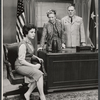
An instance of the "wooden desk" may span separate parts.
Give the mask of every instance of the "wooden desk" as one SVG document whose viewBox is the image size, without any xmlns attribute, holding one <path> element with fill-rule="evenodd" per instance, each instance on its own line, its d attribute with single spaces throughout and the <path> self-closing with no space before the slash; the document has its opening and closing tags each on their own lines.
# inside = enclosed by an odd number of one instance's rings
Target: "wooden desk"
<svg viewBox="0 0 100 100">
<path fill-rule="evenodd" d="M 87 88 L 91 88 L 98 87 L 98 52 L 76 52 L 75 49 L 67 49 L 62 51 L 61 51 L 58 53 L 48 53 L 45 51 L 40 51 L 38 52 L 38 56 L 44 59 L 44 65 L 47 72 L 47 77 L 46 88 L 47 92 L 51 92 L 61 90 L 78 89 Z"/>
</svg>

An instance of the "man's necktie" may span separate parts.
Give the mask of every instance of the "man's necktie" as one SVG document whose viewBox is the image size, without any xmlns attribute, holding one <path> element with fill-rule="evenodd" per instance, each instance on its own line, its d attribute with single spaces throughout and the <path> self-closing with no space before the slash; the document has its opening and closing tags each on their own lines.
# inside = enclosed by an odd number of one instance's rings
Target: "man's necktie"
<svg viewBox="0 0 100 100">
<path fill-rule="evenodd" d="M 71 16 L 71 24 L 73 20 Z"/>
</svg>

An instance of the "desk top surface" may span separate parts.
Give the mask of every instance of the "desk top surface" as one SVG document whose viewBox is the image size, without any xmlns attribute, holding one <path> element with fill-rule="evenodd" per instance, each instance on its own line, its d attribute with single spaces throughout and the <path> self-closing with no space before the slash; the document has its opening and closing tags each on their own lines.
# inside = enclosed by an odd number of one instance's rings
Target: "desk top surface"
<svg viewBox="0 0 100 100">
<path fill-rule="evenodd" d="M 96 52 L 88 51 L 84 51 L 76 52 L 76 48 L 65 48 L 67 49 L 62 49 L 62 50 L 55 53 L 49 52 L 48 52 L 45 50 L 40 51 L 38 52 L 42 52 L 48 55 L 57 55 L 70 54 L 98 54 L 98 50 L 94 51 Z"/>
</svg>

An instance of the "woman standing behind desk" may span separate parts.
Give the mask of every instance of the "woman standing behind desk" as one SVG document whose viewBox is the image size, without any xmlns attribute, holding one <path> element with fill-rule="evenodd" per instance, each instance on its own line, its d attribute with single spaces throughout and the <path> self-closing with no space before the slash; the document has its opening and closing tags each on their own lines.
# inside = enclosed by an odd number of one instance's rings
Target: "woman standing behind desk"
<svg viewBox="0 0 100 100">
<path fill-rule="evenodd" d="M 52 42 L 55 38 L 57 40 L 58 46 L 58 50 L 61 50 L 62 47 L 65 48 L 64 39 L 64 35 L 62 29 L 62 25 L 60 20 L 56 18 L 56 11 L 52 9 L 50 9 L 47 13 L 47 15 L 48 19 L 49 19 L 47 23 L 44 24 L 43 29 L 42 36 L 40 44 L 40 48 L 39 46 L 38 50 L 43 49 L 44 49 L 44 45 L 46 41 L 46 50 L 48 51 L 52 51 Z"/>
<path fill-rule="evenodd" d="M 23 33 L 25 38 L 21 41 L 23 42 L 20 42 L 18 52 L 18 57 L 15 63 L 15 68 L 17 72 L 25 76 L 25 82 L 28 83 L 29 83 L 29 87 L 28 91 L 24 94 L 26 100 L 30 100 L 30 95 L 37 85 L 37 89 L 38 88 L 40 95 L 40 99 L 42 100 L 46 100 L 43 90 L 43 73 L 39 70 L 40 66 L 40 64 L 31 64 L 30 61 L 32 56 L 36 57 L 39 61 L 42 60 L 42 59 L 34 55 L 33 54 L 34 50 L 33 46 L 31 42 L 31 39 L 34 39 L 36 30 L 36 27 L 33 25 L 27 25 L 26 27 L 26 24 L 23 28 Z"/>
</svg>

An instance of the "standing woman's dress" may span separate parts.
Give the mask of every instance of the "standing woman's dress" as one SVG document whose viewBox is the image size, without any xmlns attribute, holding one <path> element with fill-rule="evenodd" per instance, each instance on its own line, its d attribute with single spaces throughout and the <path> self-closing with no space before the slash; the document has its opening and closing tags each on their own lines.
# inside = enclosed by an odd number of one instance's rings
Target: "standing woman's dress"
<svg viewBox="0 0 100 100">
<path fill-rule="evenodd" d="M 15 62 L 15 68 L 18 73 L 23 75 L 24 77 L 25 75 L 25 83 L 30 83 L 31 82 L 38 81 L 38 80 L 43 74 L 40 70 L 30 66 L 25 65 L 20 63 L 20 61 L 25 59 L 27 62 L 32 63 L 30 62 L 32 55 L 33 57 L 34 49 L 31 42 L 26 38 L 24 39 L 23 40 L 23 41 L 19 43 L 19 47 L 20 48 L 20 46 L 23 46 L 23 48 L 19 49 L 18 50 L 18 57 Z"/>
</svg>

